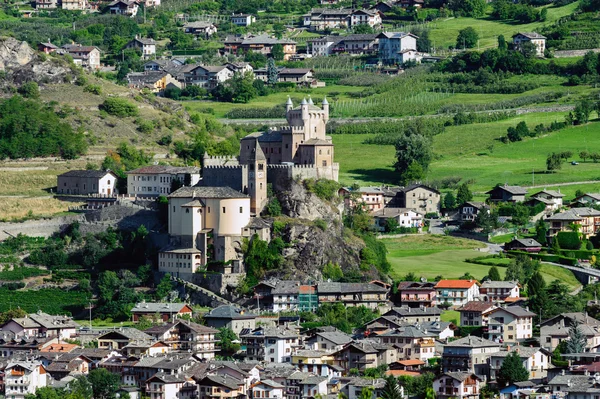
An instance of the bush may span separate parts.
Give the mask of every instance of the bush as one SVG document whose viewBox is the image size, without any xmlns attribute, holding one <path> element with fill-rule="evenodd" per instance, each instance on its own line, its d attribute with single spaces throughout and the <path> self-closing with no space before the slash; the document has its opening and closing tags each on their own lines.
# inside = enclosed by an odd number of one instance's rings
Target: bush
<svg viewBox="0 0 600 399">
<path fill-rule="evenodd" d="M 31 81 L 31 82 L 24 83 L 19 89 L 18 91 L 23 97 L 31 99 L 35 99 L 39 98 L 40 93 L 38 84 L 35 82 Z"/>
<path fill-rule="evenodd" d="M 305 189 L 314 194 L 318 197 L 323 200 L 331 201 L 336 196 L 341 184 L 337 182 L 332 180 L 322 179 L 317 180 L 311 179 L 307 179 L 303 181 Z"/>
<path fill-rule="evenodd" d="M 84 87 L 84 92 L 88 92 L 96 95 L 100 95 L 102 92 L 102 88 L 100 85 L 92 84 L 91 84 Z"/>
<path fill-rule="evenodd" d="M 559 232 L 556 237 L 560 246 L 560 248 L 565 249 L 579 250 L 581 246 L 581 241 L 578 232 Z"/>
<path fill-rule="evenodd" d="M 325 231 L 327 228 L 327 222 L 322 219 L 318 219 L 314 220 L 314 225 L 323 231 Z"/>
<path fill-rule="evenodd" d="M 155 126 L 153 122 L 148 120 L 138 119 L 134 122 L 138 125 L 137 129 L 142 133 L 148 134 L 152 132 L 154 130 Z"/>
<path fill-rule="evenodd" d="M 138 114 L 138 110 L 137 106 L 124 99 L 115 97 L 111 97 L 106 99 L 100 106 L 100 109 L 108 113 L 108 114 L 120 117 L 137 116 Z"/>
</svg>

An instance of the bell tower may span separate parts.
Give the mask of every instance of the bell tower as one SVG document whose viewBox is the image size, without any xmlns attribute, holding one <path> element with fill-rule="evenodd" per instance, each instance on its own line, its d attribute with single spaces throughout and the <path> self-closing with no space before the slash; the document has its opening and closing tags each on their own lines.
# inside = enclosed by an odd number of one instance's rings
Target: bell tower
<svg viewBox="0 0 600 399">
<path fill-rule="evenodd" d="M 255 139 L 254 147 L 248 160 L 248 180 L 250 200 L 250 207 L 252 212 L 258 215 L 262 212 L 267 200 L 267 162 L 266 157 L 259 143 L 258 139 Z"/>
</svg>

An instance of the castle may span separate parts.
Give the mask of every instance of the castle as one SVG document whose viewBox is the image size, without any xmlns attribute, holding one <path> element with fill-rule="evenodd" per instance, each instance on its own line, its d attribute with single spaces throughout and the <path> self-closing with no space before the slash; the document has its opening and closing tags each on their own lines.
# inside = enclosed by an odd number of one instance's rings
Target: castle
<svg viewBox="0 0 600 399">
<path fill-rule="evenodd" d="M 242 243 L 244 237 L 252 237 L 255 233 L 263 240 L 270 240 L 270 227 L 258 217 L 268 201 L 267 186 L 270 182 L 275 187 L 279 187 L 293 179 L 304 179 L 308 178 L 338 180 L 339 164 L 334 163 L 334 148 L 331 137 L 326 136 L 326 125 L 329 119 L 329 104 L 325 98 L 322 103 L 322 108 L 315 106 L 312 100 L 304 100 L 295 109 L 289 96 L 286 105 L 286 117 L 288 126 L 250 134 L 241 140 L 239 157 L 212 157 L 204 154 L 202 179 L 195 186 L 183 187 L 169 195 L 168 222 L 170 244 L 159 252 L 159 270 L 182 278 L 190 278 L 190 274 L 203 269 L 210 263 L 216 261 L 223 265 L 218 271 L 225 273 L 244 273 Z"/>
</svg>

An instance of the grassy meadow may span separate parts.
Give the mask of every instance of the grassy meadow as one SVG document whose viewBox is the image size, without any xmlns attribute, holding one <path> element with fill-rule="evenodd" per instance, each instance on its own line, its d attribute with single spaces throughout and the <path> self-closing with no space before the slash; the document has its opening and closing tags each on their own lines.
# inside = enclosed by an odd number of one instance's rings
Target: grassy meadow
<svg viewBox="0 0 600 399">
<path fill-rule="evenodd" d="M 388 259 L 392 266 L 391 276 L 395 279 L 400 278 L 409 273 L 413 273 L 420 277 L 432 279 L 440 275 L 447 279 L 459 278 L 467 272 L 479 279 L 483 278 L 488 272 L 491 266 L 468 263 L 465 259 L 485 256 L 485 252 L 477 251 L 486 246 L 482 243 L 477 241 L 447 236 L 423 235 L 415 235 L 398 238 L 382 239 L 388 250 Z M 549 283 L 557 279 L 562 281 L 573 289 L 581 285 L 570 271 L 553 265 L 542 264 L 540 271 L 545 281 Z M 500 275 L 504 277 L 507 263 L 504 259 L 500 259 L 498 263 Z"/>
</svg>

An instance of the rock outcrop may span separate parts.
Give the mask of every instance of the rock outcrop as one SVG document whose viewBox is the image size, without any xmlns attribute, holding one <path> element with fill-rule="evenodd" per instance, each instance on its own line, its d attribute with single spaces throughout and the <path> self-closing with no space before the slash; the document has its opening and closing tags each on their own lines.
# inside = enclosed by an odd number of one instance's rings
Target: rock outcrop
<svg viewBox="0 0 600 399">
<path fill-rule="evenodd" d="M 18 41 L 14 38 L 4 38 L 0 40 L 0 69 L 5 75 L 4 79 L 0 80 L 2 86 L 7 87 L 24 83 L 30 81 L 34 81 L 39 84 L 60 83 L 73 80 L 75 75 L 71 67 L 66 60 L 53 57 L 45 57 L 39 54 L 35 51 L 25 42 Z"/>
</svg>

